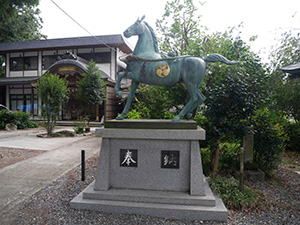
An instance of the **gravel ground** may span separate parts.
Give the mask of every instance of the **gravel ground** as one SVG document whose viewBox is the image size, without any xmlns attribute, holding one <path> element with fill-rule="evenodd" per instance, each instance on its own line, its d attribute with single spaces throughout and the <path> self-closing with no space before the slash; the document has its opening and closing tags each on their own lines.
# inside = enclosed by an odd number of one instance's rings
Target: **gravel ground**
<svg viewBox="0 0 300 225">
<path fill-rule="evenodd" d="M 37 150 L 23 149 L 13 148 L 5 147 L 0 147 L 0 169 L 13 164 L 24 160 L 40 154 L 46 152 L 44 151 Z"/>
<path fill-rule="evenodd" d="M 299 168 L 300 158 L 291 160 L 290 156 L 286 155 L 283 158 L 284 163 L 280 165 L 278 169 L 274 174 L 274 178 L 263 182 L 251 183 L 247 183 L 248 186 L 257 189 L 262 190 L 265 197 L 265 203 L 261 206 L 251 209 L 238 210 L 229 210 L 228 223 L 223 223 L 207 221 L 187 221 L 137 215 L 117 214 L 104 213 L 93 211 L 71 209 L 69 206 L 70 201 L 88 185 L 93 181 L 96 172 L 97 156 L 94 156 L 87 161 L 86 166 L 86 181 L 81 181 L 81 169 L 79 166 L 64 175 L 48 186 L 18 205 L 15 209 L 0 217 L 1 224 L 99 224 L 137 224 L 141 225 L 146 224 L 240 224 L 300 224 L 300 175 L 293 170 Z"/>
</svg>

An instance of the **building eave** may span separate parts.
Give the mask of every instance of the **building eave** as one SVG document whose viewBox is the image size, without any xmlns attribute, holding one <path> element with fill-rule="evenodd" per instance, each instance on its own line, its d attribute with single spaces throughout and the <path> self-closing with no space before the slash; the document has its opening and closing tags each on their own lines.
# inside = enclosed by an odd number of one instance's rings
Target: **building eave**
<svg viewBox="0 0 300 225">
<path fill-rule="evenodd" d="M 40 77 L 16 77 L 14 78 L 7 77 L 3 78 L 0 78 L 0 86 L 13 85 L 22 85 L 36 83 L 39 78 Z"/>
<path fill-rule="evenodd" d="M 300 62 L 297 62 L 299 63 L 289 65 L 284 67 L 280 68 L 283 72 L 292 73 L 290 74 L 300 73 Z"/>
<path fill-rule="evenodd" d="M 80 37 L 63 38 L 55 39 L 37 40 L 17 42 L 12 42 L 0 43 L 0 54 L 11 52 L 30 51 L 50 50 L 54 49 L 58 50 L 60 49 L 83 48 L 108 47 L 108 46 L 113 48 L 116 47 L 120 49 L 123 53 L 129 54 L 133 52 L 131 48 L 120 33 L 115 35 L 90 36 Z"/>
</svg>

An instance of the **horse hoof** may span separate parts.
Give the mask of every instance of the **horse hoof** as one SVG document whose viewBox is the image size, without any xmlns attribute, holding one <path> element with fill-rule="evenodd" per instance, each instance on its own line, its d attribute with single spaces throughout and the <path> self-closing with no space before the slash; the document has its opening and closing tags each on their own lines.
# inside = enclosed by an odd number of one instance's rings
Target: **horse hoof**
<svg viewBox="0 0 300 225">
<path fill-rule="evenodd" d="M 123 120 L 123 116 L 122 115 L 118 115 L 120 116 L 117 116 L 116 120 Z"/>
<path fill-rule="evenodd" d="M 188 113 L 186 116 L 187 121 L 188 120 L 192 117 L 192 113 Z"/>
<path fill-rule="evenodd" d="M 172 121 L 175 122 L 179 122 L 180 121 L 180 117 L 178 116 L 175 117 L 175 119 L 174 117 Z"/>
</svg>

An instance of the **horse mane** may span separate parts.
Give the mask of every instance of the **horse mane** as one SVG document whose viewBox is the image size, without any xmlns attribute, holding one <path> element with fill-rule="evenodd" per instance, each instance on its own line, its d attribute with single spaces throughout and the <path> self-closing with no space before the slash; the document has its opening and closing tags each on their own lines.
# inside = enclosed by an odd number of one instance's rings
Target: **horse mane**
<svg viewBox="0 0 300 225">
<path fill-rule="evenodd" d="M 144 23 L 150 31 L 151 35 L 153 39 L 154 48 L 156 53 L 159 53 L 158 43 L 157 38 L 155 34 L 153 29 L 147 22 L 143 21 Z"/>
</svg>

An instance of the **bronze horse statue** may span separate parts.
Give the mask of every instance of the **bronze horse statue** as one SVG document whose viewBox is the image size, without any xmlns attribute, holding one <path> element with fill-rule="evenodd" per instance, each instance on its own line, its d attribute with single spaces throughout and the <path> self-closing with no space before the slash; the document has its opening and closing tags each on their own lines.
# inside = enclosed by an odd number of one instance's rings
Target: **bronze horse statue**
<svg viewBox="0 0 300 225">
<path fill-rule="evenodd" d="M 119 73 L 115 88 L 116 94 L 122 98 L 122 94 L 119 89 L 121 80 L 127 78 L 132 80 L 131 88 L 128 96 L 127 101 L 122 113 L 115 119 L 122 120 L 124 116 L 129 112 L 129 108 L 139 83 L 161 86 L 169 86 L 174 85 L 180 82 L 184 82 L 190 97 L 189 101 L 176 117 L 172 120 L 175 122 L 179 121 L 181 117 L 191 118 L 193 110 L 201 104 L 206 99 L 199 89 L 206 72 L 206 62 L 221 62 L 230 65 L 238 64 L 240 62 L 234 62 L 227 60 L 224 56 L 217 54 L 210 54 L 204 58 L 189 56 L 174 57 L 162 56 L 159 52 L 157 39 L 152 28 L 143 20 L 145 16 L 141 17 L 143 18 L 137 20 L 134 24 L 124 31 L 124 36 L 127 38 L 136 35 L 138 36 L 138 41 L 134 50 L 133 55 L 129 55 L 124 59 L 120 59 L 127 64 L 126 71 Z"/>
</svg>

